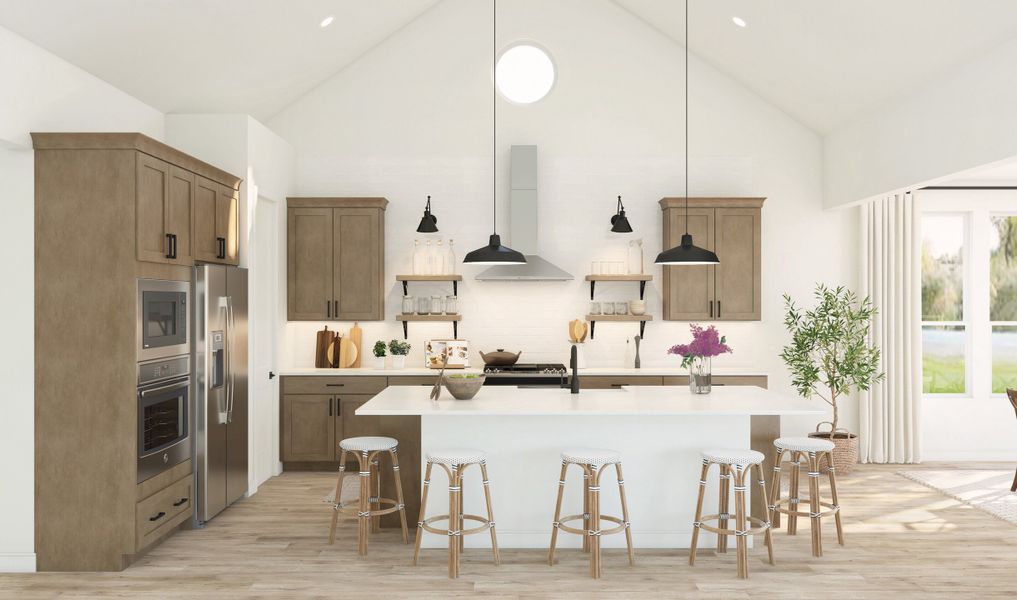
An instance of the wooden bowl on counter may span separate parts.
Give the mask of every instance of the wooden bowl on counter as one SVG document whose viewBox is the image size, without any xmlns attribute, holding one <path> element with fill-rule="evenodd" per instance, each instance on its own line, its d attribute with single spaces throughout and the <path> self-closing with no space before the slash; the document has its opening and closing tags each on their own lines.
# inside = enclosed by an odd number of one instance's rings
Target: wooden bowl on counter
<svg viewBox="0 0 1017 600">
<path fill-rule="evenodd" d="M 470 400 L 479 392 L 485 381 L 487 375 L 481 374 L 448 374 L 443 376 L 443 384 L 449 392 L 455 399 L 462 400 Z"/>
</svg>

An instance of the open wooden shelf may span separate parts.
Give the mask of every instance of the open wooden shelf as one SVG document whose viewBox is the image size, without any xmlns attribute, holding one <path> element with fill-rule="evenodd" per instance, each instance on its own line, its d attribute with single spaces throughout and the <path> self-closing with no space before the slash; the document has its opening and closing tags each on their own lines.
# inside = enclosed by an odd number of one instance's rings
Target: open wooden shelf
<svg viewBox="0 0 1017 600">
<path fill-rule="evenodd" d="M 458 296 L 458 283 L 463 279 L 461 274 L 448 274 L 444 275 L 396 275 L 396 280 L 402 283 L 404 295 L 408 295 L 408 282 L 452 282 L 453 288 L 453 295 Z"/>
<path fill-rule="evenodd" d="M 644 337 L 645 326 L 646 322 L 653 320 L 653 316 L 648 314 L 640 315 L 599 315 L 587 314 L 585 318 L 590 324 L 590 339 L 594 339 L 595 327 L 596 321 L 619 322 L 639 322 L 640 336 Z"/>
<path fill-rule="evenodd" d="M 649 274 L 610 274 L 590 274 L 585 276 L 585 280 L 590 282 L 590 296 L 591 302 L 594 298 L 596 281 L 615 282 L 619 282 L 630 281 L 639 282 L 639 298 L 644 299 L 645 286 L 647 282 L 652 280 L 653 276 Z"/>
<path fill-rule="evenodd" d="M 404 339 L 408 339 L 408 322 L 451 322 L 453 325 L 453 339 L 458 339 L 458 322 L 462 320 L 462 314 L 429 314 L 425 315 L 415 314 L 397 314 L 396 320 L 403 323 Z"/>
</svg>

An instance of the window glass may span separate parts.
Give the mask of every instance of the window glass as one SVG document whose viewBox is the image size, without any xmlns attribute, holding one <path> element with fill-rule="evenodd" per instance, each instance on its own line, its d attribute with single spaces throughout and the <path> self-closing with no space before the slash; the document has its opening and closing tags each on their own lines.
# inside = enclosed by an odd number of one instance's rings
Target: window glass
<svg viewBox="0 0 1017 600">
<path fill-rule="evenodd" d="M 992 393 L 1005 393 L 1007 388 L 1017 389 L 1017 325 L 1007 325 L 1003 326 L 993 326 L 991 335 L 992 345 Z"/>
<path fill-rule="evenodd" d="M 934 394 L 963 394 L 966 390 L 965 350 L 966 346 L 966 331 L 964 326 L 949 326 L 923 325 L 922 332 L 923 356 L 922 360 L 923 376 L 923 393 Z"/>
<path fill-rule="evenodd" d="M 960 321 L 964 320 L 963 299 L 963 256 L 965 219 L 963 215 L 949 214 L 926 214 L 922 221 L 922 321 Z"/>
<path fill-rule="evenodd" d="M 993 216 L 990 231 L 990 316 L 990 321 L 1017 322 L 1017 216 Z"/>
</svg>

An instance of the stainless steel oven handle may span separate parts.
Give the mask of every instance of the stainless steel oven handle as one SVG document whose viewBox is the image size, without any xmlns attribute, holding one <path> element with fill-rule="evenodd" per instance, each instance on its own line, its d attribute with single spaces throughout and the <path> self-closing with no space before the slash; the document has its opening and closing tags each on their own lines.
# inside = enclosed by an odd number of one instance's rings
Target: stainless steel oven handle
<svg viewBox="0 0 1017 600">
<path fill-rule="evenodd" d="M 145 388 L 140 391 L 140 396 L 144 398 L 151 395 L 175 389 L 186 389 L 189 385 L 189 378 L 156 388 Z"/>
</svg>

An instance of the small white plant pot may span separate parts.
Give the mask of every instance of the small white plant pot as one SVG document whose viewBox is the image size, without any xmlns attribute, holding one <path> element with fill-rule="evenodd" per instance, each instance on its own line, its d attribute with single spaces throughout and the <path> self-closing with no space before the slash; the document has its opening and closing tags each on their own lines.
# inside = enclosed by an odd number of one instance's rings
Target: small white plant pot
<svg viewBox="0 0 1017 600">
<path fill-rule="evenodd" d="M 406 355 L 392 355 L 392 368 L 398 370 L 405 368 Z"/>
<path fill-rule="evenodd" d="M 383 370 L 386 366 L 386 356 L 381 356 L 379 357 L 374 357 L 374 368 L 378 370 Z"/>
</svg>

